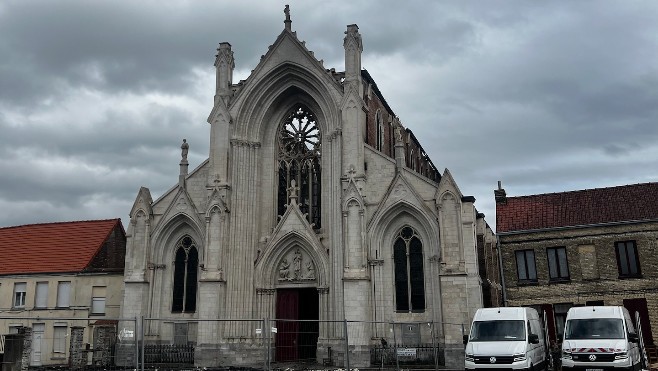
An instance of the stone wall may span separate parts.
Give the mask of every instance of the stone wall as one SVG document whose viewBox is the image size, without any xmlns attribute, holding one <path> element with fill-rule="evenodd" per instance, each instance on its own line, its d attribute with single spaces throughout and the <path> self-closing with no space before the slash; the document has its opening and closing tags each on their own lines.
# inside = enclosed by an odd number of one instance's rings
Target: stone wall
<svg viewBox="0 0 658 371">
<path fill-rule="evenodd" d="M 601 301 L 606 305 L 622 305 L 624 299 L 646 298 L 652 332 L 658 331 L 658 257 L 655 253 L 658 248 L 658 223 L 628 223 L 623 224 L 585 228 L 559 230 L 509 235 L 499 235 L 502 257 L 504 276 L 507 292 L 507 304 L 511 306 L 521 306 L 545 304 L 570 303 L 574 305 L 584 305 L 588 302 Z M 635 241 L 638 252 L 641 276 L 637 278 L 619 278 L 615 243 L 621 241 Z M 569 279 L 562 281 L 550 281 L 548 269 L 547 247 L 566 247 L 569 275 Z M 517 274 L 515 250 L 534 249 L 537 274 L 537 283 L 520 283 Z"/>
</svg>

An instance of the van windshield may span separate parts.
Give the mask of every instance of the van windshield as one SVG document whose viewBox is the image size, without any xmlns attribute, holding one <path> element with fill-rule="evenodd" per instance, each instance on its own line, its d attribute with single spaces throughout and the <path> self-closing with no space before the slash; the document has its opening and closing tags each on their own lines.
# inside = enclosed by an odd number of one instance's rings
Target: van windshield
<svg viewBox="0 0 658 371">
<path fill-rule="evenodd" d="M 496 320 L 494 321 L 477 321 L 473 322 L 471 332 L 470 341 L 514 341 L 525 340 L 525 324 L 523 320 Z"/>
<path fill-rule="evenodd" d="M 571 319 L 567 321 L 564 338 L 567 339 L 624 339 L 624 327 L 621 319 L 611 318 L 591 318 L 589 319 Z"/>
</svg>

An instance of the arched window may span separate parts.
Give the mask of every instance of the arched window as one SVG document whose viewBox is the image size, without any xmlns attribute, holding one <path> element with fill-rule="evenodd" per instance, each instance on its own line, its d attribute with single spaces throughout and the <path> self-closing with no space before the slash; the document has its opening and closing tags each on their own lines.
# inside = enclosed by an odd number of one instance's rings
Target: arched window
<svg viewBox="0 0 658 371">
<path fill-rule="evenodd" d="M 377 133 L 376 144 L 376 148 L 377 150 L 382 151 L 384 146 L 384 128 L 382 120 L 382 115 L 380 110 L 378 110 L 376 114 L 375 121 Z"/>
<path fill-rule="evenodd" d="M 409 226 L 405 226 L 399 233 L 396 238 L 394 244 L 394 259 L 396 310 L 408 312 L 423 312 L 425 308 L 424 278 L 422 244 L 416 231 Z"/>
<path fill-rule="evenodd" d="M 194 242 L 189 236 L 184 236 L 176 247 L 174 267 L 174 280 L 173 289 L 172 312 L 179 312 L 194 313 L 196 309 L 197 277 L 198 271 L 198 252 Z"/>
<path fill-rule="evenodd" d="M 285 119 L 280 128 L 278 134 L 278 215 L 284 215 L 292 191 L 298 197 L 297 201 L 302 212 L 307 214 L 308 221 L 317 229 L 321 227 L 321 201 L 320 197 L 321 185 L 320 151 L 321 139 L 320 131 L 317 125 L 315 115 L 302 105 L 297 105 Z M 293 179 L 295 183 L 295 189 L 291 190 Z"/>
</svg>

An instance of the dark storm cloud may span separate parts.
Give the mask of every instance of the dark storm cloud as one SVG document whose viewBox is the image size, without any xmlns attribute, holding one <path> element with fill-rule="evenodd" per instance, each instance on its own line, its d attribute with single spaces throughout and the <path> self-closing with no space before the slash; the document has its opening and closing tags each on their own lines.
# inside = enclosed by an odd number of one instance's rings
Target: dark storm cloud
<svg viewBox="0 0 658 371">
<path fill-rule="evenodd" d="M 476 195 L 478 209 L 485 212 L 490 225 L 495 220 L 492 190 L 500 179 L 510 195 L 551 192 L 658 180 L 649 169 L 658 168 L 658 44 L 657 5 L 652 2 L 583 1 L 523 2 L 495 1 L 479 2 L 414 0 L 402 3 L 394 1 L 291 1 L 292 28 L 327 68 L 343 69 L 344 57 L 342 43 L 346 24 L 357 23 L 364 38 L 363 66 L 372 74 L 387 101 L 406 126 L 412 129 L 439 168 L 449 167 L 464 194 Z M 208 157 L 209 127 L 205 122 L 214 95 L 214 53 L 219 41 L 231 42 L 236 60 L 235 82 L 247 76 L 283 29 L 283 3 L 255 1 L 234 2 L 144 1 L 9 1 L 0 3 L 0 205 L 0 225 L 59 220 L 116 217 L 126 218 L 139 186 L 148 186 L 156 198 L 177 182 L 182 137 L 190 143 L 190 170 Z"/>
</svg>

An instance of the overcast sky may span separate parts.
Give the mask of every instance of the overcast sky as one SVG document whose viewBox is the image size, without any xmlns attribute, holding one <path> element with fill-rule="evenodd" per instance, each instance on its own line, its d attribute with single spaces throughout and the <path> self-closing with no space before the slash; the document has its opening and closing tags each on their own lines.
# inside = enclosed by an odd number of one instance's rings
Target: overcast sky
<svg viewBox="0 0 658 371">
<path fill-rule="evenodd" d="M 477 197 L 476 205 L 493 228 L 495 219 L 493 192 L 499 179 L 510 196 L 658 181 L 658 2 L 654 1 L 353 1 L 61 1 L 3 0 L 0 4 L 0 227 L 41 222 L 121 217 L 125 225 L 139 186 L 148 186 L 155 199 L 177 182 L 182 137 L 190 143 L 190 170 L 208 157 L 209 126 L 206 122 L 214 95 L 214 54 L 219 41 L 231 42 L 236 58 L 235 82 L 246 77 L 283 29 L 283 5 L 290 3 L 293 30 L 328 68 L 344 69 L 342 41 L 347 24 L 358 23 L 364 44 L 363 65 L 375 79 L 386 100 L 405 125 L 412 130 L 439 169 L 449 168 L 463 193 Z"/>
</svg>

